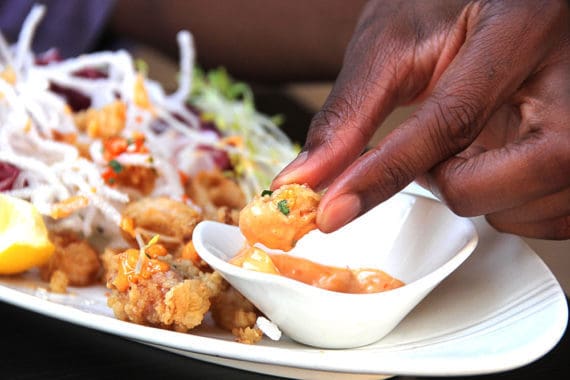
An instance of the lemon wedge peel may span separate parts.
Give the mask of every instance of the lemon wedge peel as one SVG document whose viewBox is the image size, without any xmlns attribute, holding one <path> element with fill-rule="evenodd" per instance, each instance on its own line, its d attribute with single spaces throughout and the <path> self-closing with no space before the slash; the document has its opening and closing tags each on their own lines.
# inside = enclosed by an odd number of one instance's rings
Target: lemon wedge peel
<svg viewBox="0 0 570 380">
<path fill-rule="evenodd" d="M 34 205 L 29 202 L 10 196 L 0 194 L 0 274 L 14 274 L 21 273 L 34 267 L 39 266 L 47 262 L 53 253 L 55 249 L 54 245 L 49 241 L 47 229 L 41 215 Z"/>
</svg>

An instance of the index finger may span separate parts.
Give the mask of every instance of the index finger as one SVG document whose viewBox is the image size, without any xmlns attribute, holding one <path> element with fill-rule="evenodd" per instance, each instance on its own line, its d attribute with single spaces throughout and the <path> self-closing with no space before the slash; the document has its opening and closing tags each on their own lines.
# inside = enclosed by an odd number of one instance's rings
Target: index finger
<svg viewBox="0 0 570 380">
<path fill-rule="evenodd" d="M 381 121 L 400 103 L 407 101 L 427 84 L 429 77 L 415 78 L 413 68 L 414 47 L 413 35 L 408 39 L 394 36 L 389 18 L 374 14 L 379 11 L 371 1 L 365 9 L 353 38 L 348 46 L 341 71 L 324 105 L 311 122 L 305 146 L 299 157 L 275 178 L 273 187 L 278 187 L 286 183 L 306 183 L 317 189 L 325 187 L 354 161 L 362 152 Z M 381 9 L 387 13 L 393 12 L 388 7 L 392 6 L 390 1 Z M 365 22 L 369 19 L 379 19 L 379 22 Z M 406 34 L 399 29 L 398 33 Z"/>
</svg>

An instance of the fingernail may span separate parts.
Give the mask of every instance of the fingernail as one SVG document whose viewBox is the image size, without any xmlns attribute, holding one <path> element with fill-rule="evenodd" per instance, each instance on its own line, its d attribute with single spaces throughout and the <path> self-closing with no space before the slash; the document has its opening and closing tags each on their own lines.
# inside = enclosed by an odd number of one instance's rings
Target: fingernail
<svg viewBox="0 0 570 380">
<path fill-rule="evenodd" d="M 318 228 L 324 232 L 332 232 L 347 224 L 359 215 L 361 211 L 361 202 L 359 197 L 353 194 L 343 194 L 328 202 L 324 209 L 317 218 Z"/>
<path fill-rule="evenodd" d="M 296 170 L 300 168 L 307 160 L 308 156 L 308 151 L 301 151 L 298 156 L 281 171 L 275 179 L 274 184 L 279 184 L 277 185 L 288 183 L 295 182 L 296 173 L 295 175 Z"/>
</svg>

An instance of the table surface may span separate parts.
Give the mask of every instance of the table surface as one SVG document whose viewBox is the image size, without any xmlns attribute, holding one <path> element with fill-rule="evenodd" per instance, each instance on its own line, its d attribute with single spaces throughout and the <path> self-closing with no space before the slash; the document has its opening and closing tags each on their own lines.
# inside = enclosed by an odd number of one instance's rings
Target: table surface
<svg viewBox="0 0 570 380">
<path fill-rule="evenodd" d="M 0 378 L 9 380 L 92 379 L 170 379 L 271 379 L 275 377 L 238 370 L 207 363 L 170 353 L 118 337 L 51 318 L 0 302 L 0 313 L 3 327 L 0 365 L 1 373 Z M 458 377 L 446 379 L 471 379 L 475 380 L 498 379 L 511 380 L 524 378 L 549 379 L 569 378 L 570 372 L 568 361 L 570 354 L 570 339 L 568 331 L 558 345 L 544 357 L 525 367 L 505 373 L 476 377 Z M 395 380 L 412 380 L 417 378 L 403 377 Z"/>
<path fill-rule="evenodd" d="M 139 380 L 160 378 L 169 379 L 269 379 L 274 377 L 224 367 L 203 362 L 174 354 L 108 334 L 64 322 L 37 314 L 5 303 L 0 302 L 0 314 L 3 324 L 0 366 L 2 379 L 116 379 L 135 379 Z M 543 358 L 525 367 L 504 373 L 477 377 L 445 378 L 450 379 L 519 379 L 523 378 L 552 379 L 566 378 L 570 373 L 568 362 L 570 355 L 570 339 L 567 331 L 560 343 Z M 302 107 L 290 97 L 272 93 L 266 93 L 257 100 L 257 106 L 269 114 L 283 113 L 287 116 L 287 121 L 284 129 L 296 139 L 300 141 L 305 133 L 298 125 L 308 125 L 313 112 Z M 417 379 L 410 377 L 397 377 L 394 379 L 405 380 Z"/>
</svg>

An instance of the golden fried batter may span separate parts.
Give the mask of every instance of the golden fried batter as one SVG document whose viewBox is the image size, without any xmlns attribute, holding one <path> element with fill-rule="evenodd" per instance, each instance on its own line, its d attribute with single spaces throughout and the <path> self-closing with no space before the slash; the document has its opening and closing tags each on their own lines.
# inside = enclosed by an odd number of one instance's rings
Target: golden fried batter
<svg viewBox="0 0 570 380">
<path fill-rule="evenodd" d="M 159 303 L 156 307 L 161 319 L 161 323 L 168 325 L 172 325 L 175 330 L 180 331 L 187 331 L 198 325 L 202 322 L 204 316 L 208 311 L 210 307 L 210 297 L 212 296 L 210 290 L 204 282 L 198 279 L 185 280 L 168 291 L 165 296 L 163 303 Z"/>
<path fill-rule="evenodd" d="M 138 274 L 135 269 L 137 262 L 138 251 L 133 249 L 120 253 L 114 253 L 108 250 L 105 254 L 105 265 L 110 271 L 106 286 L 112 290 L 107 303 L 113 310 L 117 318 L 134 322 L 140 324 L 185 332 L 200 324 L 211 305 L 210 299 L 216 296 L 221 290 L 223 286 L 223 279 L 217 272 L 211 273 L 201 273 L 189 260 L 181 259 L 174 259 L 170 256 L 158 258 L 146 258 L 141 270 Z M 134 262 L 130 259 L 134 253 Z M 127 278 L 128 284 L 122 284 Z"/>
<path fill-rule="evenodd" d="M 115 173 L 112 184 L 133 189 L 146 196 L 153 191 L 156 179 L 158 178 L 158 174 L 155 168 L 149 167 L 130 165 L 124 165 L 119 173 Z"/>
<path fill-rule="evenodd" d="M 75 122 L 79 130 L 87 132 L 89 136 L 103 138 L 117 135 L 124 129 L 126 121 L 126 104 L 123 102 L 118 100 L 99 109 L 90 108 L 84 111 L 79 112 L 74 115 Z"/>
<path fill-rule="evenodd" d="M 236 341 L 240 343 L 249 344 L 255 344 L 262 340 L 263 336 L 263 332 L 259 328 L 255 327 L 247 327 L 243 328 L 236 328 L 232 330 L 232 334 L 236 337 Z"/>
<path fill-rule="evenodd" d="M 118 273 L 120 261 L 115 257 L 122 251 L 110 248 L 106 248 L 103 253 L 100 257 L 103 270 L 103 276 L 102 280 L 105 284 L 109 281 Z"/>
<path fill-rule="evenodd" d="M 239 219 L 239 213 L 240 213 L 238 209 L 232 209 L 226 206 L 222 206 L 217 209 L 217 217 L 215 220 L 219 221 L 219 222 L 231 225 L 238 225 Z"/>
<path fill-rule="evenodd" d="M 99 259 L 98 254 L 85 240 L 81 240 L 79 236 L 72 232 L 61 232 L 50 234 L 50 239 L 55 246 L 55 250 L 49 261 L 44 265 L 40 267 L 40 273 L 42 280 L 49 281 L 53 273 L 58 270 L 64 273 L 67 277 L 69 281 L 69 285 L 76 286 L 86 286 L 96 283 L 99 277 L 101 269 L 101 263 Z"/>
<path fill-rule="evenodd" d="M 217 209 L 221 207 L 238 210 L 242 208 L 246 203 L 246 199 L 244 194 L 238 184 L 229 178 L 226 177 L 218 170 L 206 172 L 201 172 L 189 180 L 186 185 L 186 193 L 189 198 L 203 209 L 206 219 L 219 220 L 217 213 Z"/>
<path fill-rule="evenodd" d="M 141 232 L 146 241 L 156 234 L 160 235 L 160 242 L 170 250 L 175 250 L 179 249 L 187 242 L 191 240 L 193 229 L 202 220 L 202 216 L 197 210 L 186 204 L 166 197 L 155 197 L 153 198 L 145 198 L 129 203 L 123 211 L 123 218 L 128 218 L 132 219 L 135 229 Z M 136 242 L 131 235 L 123 230 L 123 237 L 134 246 L 137 247 Z"/>
<path fill-rule="evenodd" d="M 63 271 L 59 270 L 55 270 L 52 274 L 49 281 L 49 288 L 51 292 L 64 294 L 67 293 L 67 288 L 69 284 L 69 280 L 67 276 Z"/>
<path fill-rule="evenodd" d="M 212 302 L 211 313 L 212 317 L 218 326 L 228 331 L 232 331 L 235 329 L 241 329 L 254 326 L 260 313 L 255 306 L 234 288 L 228 285 Z"/>
</svg>

